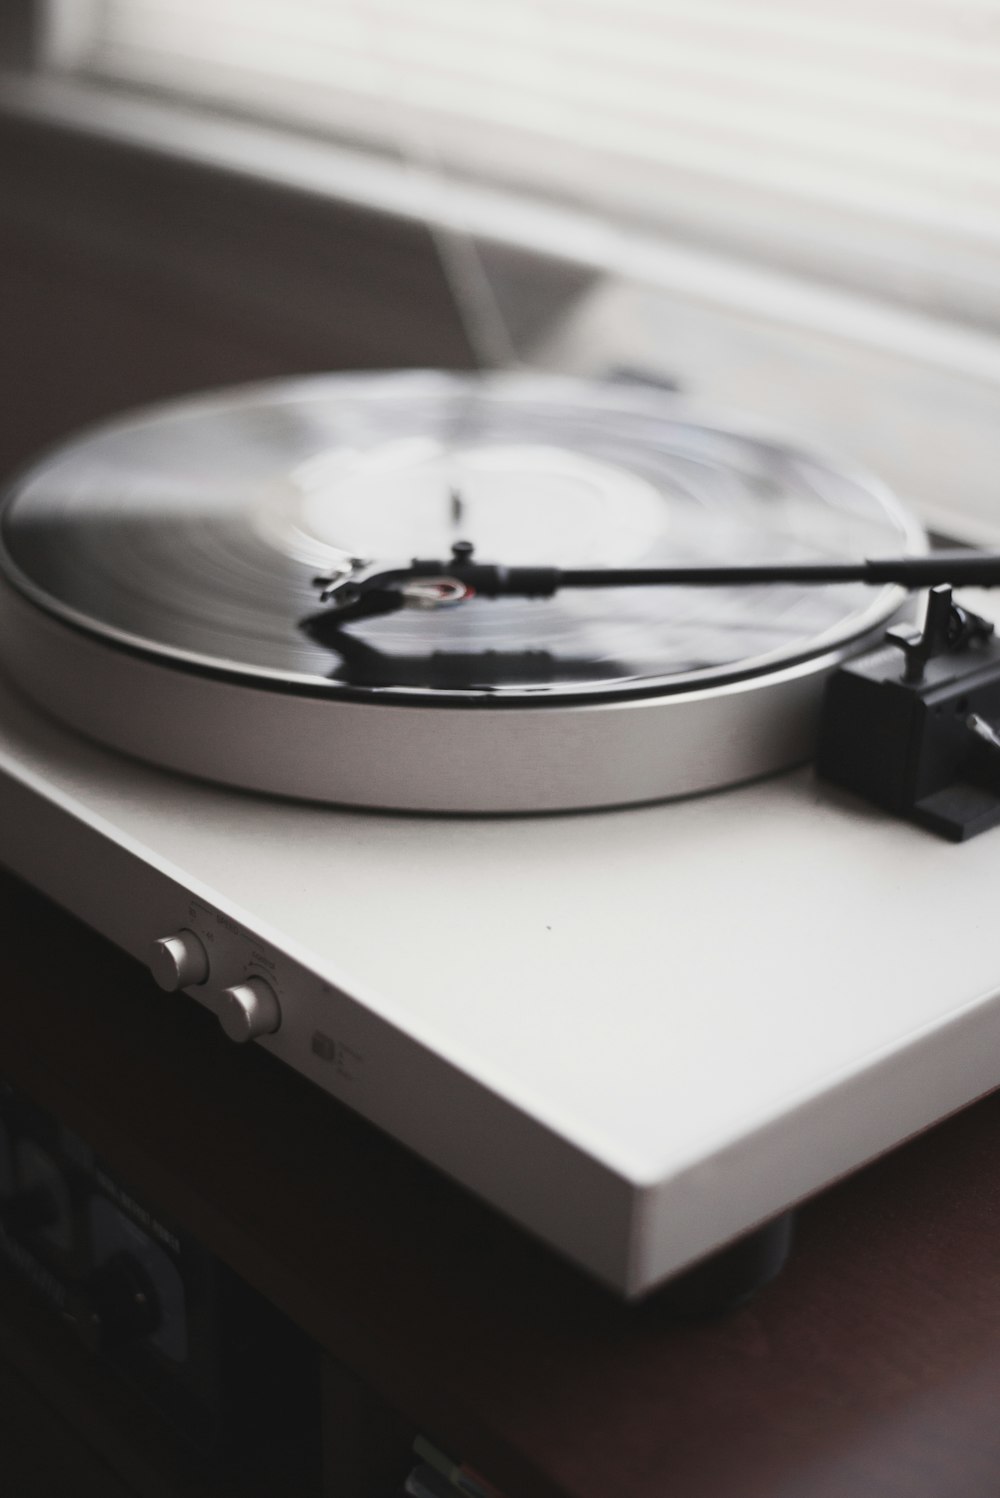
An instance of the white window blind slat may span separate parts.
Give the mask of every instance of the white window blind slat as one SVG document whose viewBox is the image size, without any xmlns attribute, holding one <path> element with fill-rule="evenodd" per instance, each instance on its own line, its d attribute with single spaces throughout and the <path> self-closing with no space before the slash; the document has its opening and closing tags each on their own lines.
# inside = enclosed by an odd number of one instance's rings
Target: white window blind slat
<svg viewBox="0 0 1000 1498">
<path fill-rule="evenodd" d="M 90 0 L 93 20 L 76 65 L 85 72 L 236 107 L 438 163 L 445 169 L 569 200 L 711 246 L 754 256 L 1000 328 L 1000 0 L 803 0 L 505 0 L 502 6 L 443 0 Z"/>
</svg>

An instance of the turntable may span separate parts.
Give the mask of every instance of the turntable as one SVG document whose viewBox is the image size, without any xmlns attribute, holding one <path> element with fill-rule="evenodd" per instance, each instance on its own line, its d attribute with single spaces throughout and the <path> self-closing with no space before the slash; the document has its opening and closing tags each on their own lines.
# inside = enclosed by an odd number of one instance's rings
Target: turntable
<svg viewBox="0 0 1000 1498">
<path fill-rule="evenodd" d="M 620 1292 L 637 1296 L 1000 1082 L 1000 962 L 995 949 L 992 889 L 1000 868 L 997 652 L 987 620 L 951 599 L 948 584 L 996 582 L 997 558 L 929 552 L 920 526 L 873 478 L 741 423 L 709 421 L 662 394 L 548 379 L 407 374 L 288 382 L 177 402 L 91 431 L 50 454 L 10 488 L 0 530 L 0 858 L 149 966 L 159 985 L 209 1007 L 233 1040 L 255 1042 L 404 1142 Z M 909 622 L 913 591 L 933 587 L 925 625 Z"/>
</svg>

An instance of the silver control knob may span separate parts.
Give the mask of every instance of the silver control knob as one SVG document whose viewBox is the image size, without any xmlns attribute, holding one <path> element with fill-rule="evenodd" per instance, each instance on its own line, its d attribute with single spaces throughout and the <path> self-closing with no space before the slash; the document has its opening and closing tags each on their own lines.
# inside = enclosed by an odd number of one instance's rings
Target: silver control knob
<svg viewBox="0 0 1000 1498">
<path fill-rule="evenodd" d="M 223 990 L 219 997 L 218 1019 L 224 1032 L 233 1042 L 244 1043 L 264 1035 L 274 1033 L 281 1024 L 281 1013 L 277 997 L 269 984 L 263 979 L 255 977 Z"/>
<path fill-rule="evenodd" d="M 188 987 L 204 984 L 209 976 L 209 958 L 202 941 L 192 932 L 186 929 L 154 942 L 149 955 L 149 967 L 156 983 L 167 992 L 175 992 Z"/>
</svg>

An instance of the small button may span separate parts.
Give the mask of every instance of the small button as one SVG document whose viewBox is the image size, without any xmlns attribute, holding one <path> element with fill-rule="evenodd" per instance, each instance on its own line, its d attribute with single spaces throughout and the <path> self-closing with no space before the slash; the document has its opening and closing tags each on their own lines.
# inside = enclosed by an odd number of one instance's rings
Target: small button
<svg viewBox="0 0 1000 1498">
<path fill-rule="evenodd" d="M 209 976 L 209 960 L 206 950 L 199 938 L 189 930 L 182 931 L 154 942 L 149 955 L 149 967 L 156 983 L 167 992 L 175 992 L 188 987 L 204 984 Z"/>
<path fill-rule="evenodd" d="M 218 1018 L 224 1033 L 234 1042 L 243 1043 L 278 1030 L 281 1022 L 281 1013 L 277 997 L 269 984 L 263 979 L 254 977 L 222 991 L 219 1001 Z"/>
</svg>

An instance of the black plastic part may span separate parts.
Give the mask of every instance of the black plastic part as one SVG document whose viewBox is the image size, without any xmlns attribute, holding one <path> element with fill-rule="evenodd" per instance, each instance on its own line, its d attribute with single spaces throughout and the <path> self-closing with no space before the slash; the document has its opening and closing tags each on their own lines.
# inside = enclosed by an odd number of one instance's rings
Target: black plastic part
<svg viewBox="0 0 1000 1498">
<path fill-rule="evenodd" d="M 777 1276 L 787 1261 L 793 1240 L 795 1213 L 791 1210 L 755 1230 L 686 1271 L 667 1284 L 657 1295 L 658 1305 L 672 1315 L 693 1319 L 719 1316 L 739 1307 Z"/>
<path fill-rule="evenodd" d="M 63 1312 L 87 1347 L 97 1356 L 112 1353 L 118 1348 L 141 1340 L 156 1330 L 162 1318 L 155 1287 L 139 1261 L 129 1254 L 120 1253 L 93 1271 L 81 1285 L 70 1287 Z"/>
<path fill-rule="evenodd" d="M 323 603 L 331 602 L 342 623 L 394 610 L 395 589 L 408 582 L 439 577 L 465 585 L 473 593 L 486 598 L 513 597 L 550 598 L 562 589 L 589 589 L 640 586 L 715 586 L 732 587 L 789 582 L 810 585 L 862 582 L 875 586 L 893 584 L 912 589 L 935 586 L 948 597 L 941 618 L 948 613 L 952 620 L 965 612 L 951 606 L 950 584 L 985 587 L 1000 586 L 1000 552 L 940 551 L 924 556 L 865 560 L 858 562 L 789 562 L 641 568 L 592 568 L 562 569 L 552 566 L 509 566 L 474 561 L 471 542 L 455 542 L 450 560 L 414 558 L 408 566 L 388 568 L 333 586 L 333 578 L 315 577 Z M 919 636 L 899 636 L 897 643 L 916 657 L 932 654 L 938 642 L 927 629 L 923 645 Z"/>
<path fill-rule="evenodd" d="M 1000 647 L 986 622 L 952 604 L 949 589 L 934 589 L 923 633 L 902 627 L 889 632 L 889 644 L 841 666 L 827 682 L 815 765 L 822 776 L 952 841 L 962 841 L 1000 824 L 1000 734 L 995 745 L 988 741 L 1000 722 Z"/>
</svg>

